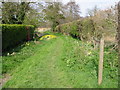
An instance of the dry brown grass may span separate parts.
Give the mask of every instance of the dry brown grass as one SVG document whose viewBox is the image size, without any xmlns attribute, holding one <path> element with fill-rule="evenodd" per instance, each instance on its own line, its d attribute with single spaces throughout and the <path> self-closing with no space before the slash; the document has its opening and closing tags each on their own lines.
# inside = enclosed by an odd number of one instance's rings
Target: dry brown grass
<svg viewBox="0 0 120 90">
<path fill-rule="evenodd" d="M 106 36 L 104 39 L 105 39 L 105 41 L 111 42 L 115 42 L 116 41 L 115 37 Z"/>
</svg>

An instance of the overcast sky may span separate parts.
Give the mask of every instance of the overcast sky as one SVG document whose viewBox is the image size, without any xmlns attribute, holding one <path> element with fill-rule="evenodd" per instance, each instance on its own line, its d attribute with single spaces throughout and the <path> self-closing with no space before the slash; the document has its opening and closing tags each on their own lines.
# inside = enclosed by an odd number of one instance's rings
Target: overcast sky
<svg viewBox="0 0 120 90">
<path fill-rule="evenodd" d="M 114 4 L 120 1 L 120 0 L 74 0 L 72 1 L 77 1 L 75 2 L 79 5 L 81 12 L 81 16 L 86 16 L 87 10 L 87 9 L 91 9 L 95 7 L 96 5 L 99 9 L 103 9 L 101 10 L 106 9 L 110 7 L 116 5 Z M 66 3 L 67 2 L 70 0 L 62 0 L 62 2 Z"/>
</svg>

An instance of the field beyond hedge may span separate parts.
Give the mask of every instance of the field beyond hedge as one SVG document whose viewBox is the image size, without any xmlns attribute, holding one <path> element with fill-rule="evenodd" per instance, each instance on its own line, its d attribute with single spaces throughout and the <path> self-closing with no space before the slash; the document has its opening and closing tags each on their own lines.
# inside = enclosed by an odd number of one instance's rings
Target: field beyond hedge
<svg viewBox="0 0 120 90">
<path fill-rule="evenodd" d="M 56 34 L 58 38 L 45 41 L 45 40 L 35 43 L 33 41 L 26 43 L 22 45 L 17 48 L 7 56 L 3 56 L 3 69 L 4 73 L 9 73 L 11 76 L 7 83 L 4 84 L 4 88 L 117 88 L 118 86 L 118 80 L 117 75 L 118 71 L 117 52 L 118 51 L 112 50 L 111 51 L 111 47 L 106 47 L 105 50 L 104 55 L 105 53 L 104 60 L 104 61 L 103 83 L 99 86 L 98 87 L 97 80 L 99 54 L 99 50 L 95 49 L 93 49 L 93 46 L 89 43 L 83 42 L 79 40 L 73 38 L 69 36 L 65 36 L 60 34 Z"/>
</svg>

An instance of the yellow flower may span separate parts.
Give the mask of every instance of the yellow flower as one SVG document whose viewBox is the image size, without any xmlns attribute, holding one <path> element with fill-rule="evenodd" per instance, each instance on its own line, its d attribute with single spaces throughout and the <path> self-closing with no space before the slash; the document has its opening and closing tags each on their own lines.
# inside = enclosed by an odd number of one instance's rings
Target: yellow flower
<svg viewBox="0 0 120 90">
<path fill-rule="evenodd" d="M 87 55 L 91 55 L 91 52 L 88 52 Z"/>
<path fill-rule="evenodd" d="M 31 45 L 28 43 L 26 43 L 26 45 Z"/>
<path fill-rule="evenodd" d="M 57 38 L 56 37 L 55 35 L 45 35 L 41 37 L 40 40 L 44 40 L 44 39 L 48 40 L 53 38 Z"/>
</svg>

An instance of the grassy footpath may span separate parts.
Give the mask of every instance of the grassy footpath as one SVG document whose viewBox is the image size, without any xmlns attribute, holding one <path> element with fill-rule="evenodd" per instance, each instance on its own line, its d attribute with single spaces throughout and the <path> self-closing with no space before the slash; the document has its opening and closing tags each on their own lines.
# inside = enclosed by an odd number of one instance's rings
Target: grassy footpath
<svg viewBox="0 0 120 90">
<path fill-rule="evenodd" d="M 6 88 L 101 88 L 99 87 L 106 88 L 112 88 L 117 87 L 118 83 L 117 74 L 116 76 L 117 70 L 117 66 L 114 65 L 116 65 L 117 55 L 115 51 L 110 52 L 112 53 L 108 53 L 108 49 L 106 49 L 105 56 L 105 60 L 109 60 L 105 62 L 105 70 L 103 74 L 103 82 L 101 86 L 97 86 L 97 66 L 99 57 L 98 52 L 99 54 L 98 50 L 93 50 L 93 48 L 91 44 L 87 44 L 78 40 L 74 39 L 71 37 L 60 35 L 59 34 L 57 38 L 47 41 L 42 41 L 41 43 L 35 44 L 33 44 L 33 42 L 28 43 L 31 45 L 28 45 L 23 48 L 14 55 L 6 56 L 2 57 L 6 64 L 3 65 L 11 65 L 12 68 L 10 69 L 6 67 L 4 69 L 7 73 L 11 73 L 11 79 L 3 86 Z M 109 67 L 109 63 L 113 63 L 111 64 L 115 66 L 111 66 L 113 71 L 109 71 L 112 69 L 110 68 Z M 12 64 L 6 62 L 5 60 L 7 60 L 10 59 L 12 63 Z M 12 59 L 16 57 L 18 63 Z M 16 65 L 14 66 L 13 62 L 17 64 L 17 67 Z M 25 54 L 20 54 L 21 53 L 27 53 Z M 19 52 L 20 55 L 18 55 Z"/>
</svg>

